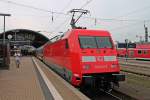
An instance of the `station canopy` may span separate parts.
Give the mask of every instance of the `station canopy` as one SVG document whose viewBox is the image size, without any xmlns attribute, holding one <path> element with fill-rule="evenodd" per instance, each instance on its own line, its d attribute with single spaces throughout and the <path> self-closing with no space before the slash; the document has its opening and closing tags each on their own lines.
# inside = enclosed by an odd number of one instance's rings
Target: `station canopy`
<svg viewBox="0 0 150 100">
<path fill-rule="evenodd" d="M 49 41 L 48 37 L 47 37 L 43 35 L 39 32 L 31 30 L 25 29 L 13 29 L 15 30 L 10 30 L 5 32 L 5 37 L 6 41 L 10 41 L 10 45 L 13 49 L 14 46 L 19 46 L 17 47 L 27 45 L 32 46 L 36 48 L 37 48 L 43 45 L 47 42 Z M 1 33 L 0 36 L 0 40 L 4 39 L 3 38 L 3 33 Z"/>
</svg>

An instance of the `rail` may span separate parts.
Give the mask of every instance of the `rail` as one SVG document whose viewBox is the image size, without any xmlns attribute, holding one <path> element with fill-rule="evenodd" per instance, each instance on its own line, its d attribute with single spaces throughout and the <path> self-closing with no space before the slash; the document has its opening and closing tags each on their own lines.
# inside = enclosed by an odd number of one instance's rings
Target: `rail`
<svg viewBox="0 0 150 100">
<path fill-rule="evenodd" d="M 100 89 L 100 91 L 106 93 L 106 94 L 111 96 L 112 97 L 116 100 L 121 100 L 123 99 L 111 93 Z"/>
</svg>

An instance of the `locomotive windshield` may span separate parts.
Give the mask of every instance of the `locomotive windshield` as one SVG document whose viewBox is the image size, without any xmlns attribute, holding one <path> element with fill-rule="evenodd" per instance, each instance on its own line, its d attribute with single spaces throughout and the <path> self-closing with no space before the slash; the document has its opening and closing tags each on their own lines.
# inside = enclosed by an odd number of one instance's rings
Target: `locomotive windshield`
<svg viewBox="0 0 150 100">
<path fill-rule="evenodd" d="M 110 39 L 110 37 L 101 36 L 103 37 L 97 36 L 80 36 L 79 39 L 81 48 L 112 48 L 112 43 Z"/>
<path fill-rule="evenodd" d="M 97 48 L 97 43 L 96 45 L 95 37 L 89 36 L 81 36 L 79 37 L 80 43 L 81 48 Z"/>
</svg>

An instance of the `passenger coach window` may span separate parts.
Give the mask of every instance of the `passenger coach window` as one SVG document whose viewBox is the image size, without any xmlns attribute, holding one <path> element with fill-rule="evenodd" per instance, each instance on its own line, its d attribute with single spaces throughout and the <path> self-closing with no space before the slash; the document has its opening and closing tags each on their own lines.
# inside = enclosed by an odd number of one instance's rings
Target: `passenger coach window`
<svg viewBox="0 0 150 100">
<path fill-rule="evenodd" d="M 142 51 L 140 50 L 138 50 L 138 54 L 142 54 Z"/>
<path fill-rule="evenodd" d="M 110 37 L 96 37 L 96 41 L 98 46 L 98 48 L 112 48 L 112 42 L 110 41 Z"/>
<path fill-rule="evenodd" d="M 80 43 L 81 48 L 97 48 L 96 42 L 95 41 L 95 37 L 89 36 L 81 36 L 79 37 Z"/>
<path fill-rule="evenodd" d="M 148 51 L 145 50 L 144 52 L 143 50 L 144 54 L 148 54 Z"/>
</svg>

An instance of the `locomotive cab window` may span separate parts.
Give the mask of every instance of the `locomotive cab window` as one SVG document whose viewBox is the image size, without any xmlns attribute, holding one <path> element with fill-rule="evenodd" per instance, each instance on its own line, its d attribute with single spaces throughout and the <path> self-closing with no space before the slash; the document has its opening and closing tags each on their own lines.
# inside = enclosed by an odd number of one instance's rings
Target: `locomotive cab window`
<svg viewBox="0 0 150 100">
<path fill-rule="evenodd" d="M 80 47 L 83 48 L 112 48 L 113 47 L 112 44 L 110 37 L 106 37 L 102 36 L 104 37 L 96 36 L 79 36 Z"/>
<path fill-rule="evenodd" d="M 89 36 L 80 36 L 79 39 L 81 48 L 97 48 L 96 41 L 95 42 L 95 37 Z"/>
<path fill-rule="evenodd" d="M 97 41 L 98 48 L 112 48 L 112 43 L 110 39 L 110 37 L 96 37 L 96 43 Z"/>
</svg>

